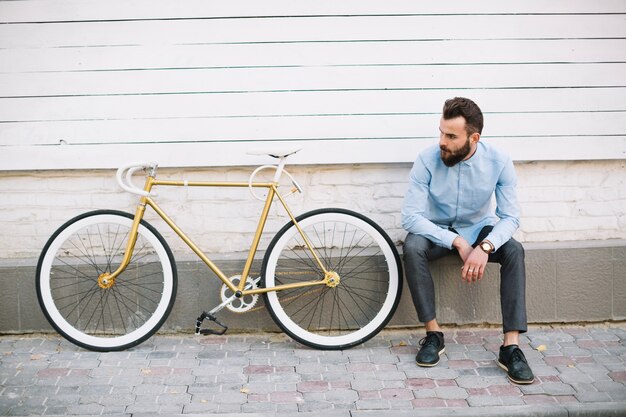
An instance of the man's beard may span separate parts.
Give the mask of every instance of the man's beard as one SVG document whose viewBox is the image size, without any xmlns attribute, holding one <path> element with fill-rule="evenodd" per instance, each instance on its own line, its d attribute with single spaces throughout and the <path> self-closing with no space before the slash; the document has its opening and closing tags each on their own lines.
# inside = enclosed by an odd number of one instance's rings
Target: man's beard
<svg viewBox="0 0 626 417">
<path fill-rule="evenodd" d="M 456 151 L 449 151 L 445 148 L 440 146 L 441 152 L 440 150 L 440 155 L 443 162 L 446 166 L 451 167 L 455 165 L 461 161 L 468 156 L 471 150 L 470 141 L 468 137 L 466 144 L 461 148 Z"/>
</svg>

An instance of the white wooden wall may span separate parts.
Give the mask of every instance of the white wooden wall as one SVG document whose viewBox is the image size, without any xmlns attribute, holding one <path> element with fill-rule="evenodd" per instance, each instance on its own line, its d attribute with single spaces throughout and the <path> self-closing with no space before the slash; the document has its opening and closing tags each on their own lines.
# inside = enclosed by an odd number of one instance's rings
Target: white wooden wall
<svg viewBox="0 0 626 417">
<path fill-rule="evenodd" d="M 262 145 L 298 144 L 306 148 L 292 162 L 303 163 L 411 162 L 419 150 L 435 141 L 442 102 L 453 95 L 473 98 L 484 110 L 487 123 L 482 137 L 506 148 L 516 160 L 626 159 L 626 0 L 570 0 L 503 2 L 496 0 L 421 2 L 406 0 L 224 1 L 114 0 L 19 0 L 0 3 L 0 170 L 112 168 L 134 160 L 157 160 L 163 166 L 212 166 L 258 164 L 259 158 L 246 155 L 244 150 Z"/>
</svg>

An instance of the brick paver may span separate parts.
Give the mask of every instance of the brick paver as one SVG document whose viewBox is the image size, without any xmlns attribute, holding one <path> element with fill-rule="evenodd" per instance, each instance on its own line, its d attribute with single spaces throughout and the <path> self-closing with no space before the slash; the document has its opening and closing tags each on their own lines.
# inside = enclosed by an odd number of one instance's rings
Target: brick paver
<svg viewBox="0 0 626 417">
<path fill-rule="evenodd" d="M 364 415 L 365 411 L 386 410 L 400 415 L 414 409 L 442 412 L 451 409 L 502 410 L 503 415 L 512 412 L 537 412 L 537 407 L 584 407 L 626 412 L 626 323 L 601 326 L 532 327 L 522 338 L 522 347 L 536 375 L 536 382 L 526 386 L 512 385 L 495 362 L 501 337 L 495 329 L 446 329 L 446 353 L 435 368 L 418 368 L 414 359 L 423 330 L 386 330 L 367 343 L 346 351 L 318 351 L 301 346 L 283 335 L 263 334 L 198 337 L 190 335 L 158 336 L 126 352 L 96 353 L 75 347 L 56 335 L 0 336 L 0 415 L 116 415 L 120 416 L 247 413 L 261 415 L 304 413 L 343 417 Z"/>
</svg>

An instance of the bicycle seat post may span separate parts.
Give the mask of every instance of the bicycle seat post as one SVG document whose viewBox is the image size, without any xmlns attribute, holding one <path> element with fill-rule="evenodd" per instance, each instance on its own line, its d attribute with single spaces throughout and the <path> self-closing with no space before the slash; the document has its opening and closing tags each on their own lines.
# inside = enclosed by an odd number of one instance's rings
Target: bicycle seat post
<svg viewBox="0 0 626 417">
<path fill-rule="evenodd" d="M 279 162 L 277 166 L 273 180 L 273 182 L 278 183 L 282 174 L 283 171 L 286 164 L 286 156 L 282 156 L 280 157 L 279 158 Z"/>
</svg>

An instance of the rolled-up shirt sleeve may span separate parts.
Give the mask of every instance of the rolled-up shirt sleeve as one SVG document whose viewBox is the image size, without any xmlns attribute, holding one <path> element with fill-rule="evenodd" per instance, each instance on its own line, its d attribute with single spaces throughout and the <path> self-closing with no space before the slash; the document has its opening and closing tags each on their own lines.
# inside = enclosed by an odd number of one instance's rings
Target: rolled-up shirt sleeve
<svg viewBox="0 0 626 417">
<path fill-rule="evenodd" d="M 459 235 L 447 229 L 437 225 L 425 217 L 429 195 L 429 186 L 431 179 L 431 173 L 420 156 L 418 157 L 410 173 L 409 184 L 409 188 L 405 196 L 401 214 L 402 218 L 402 226 L 407 232 L 423 236 L 427 238 L 438 245 L 451 249 L 453 241 Z"/>
</svg>

